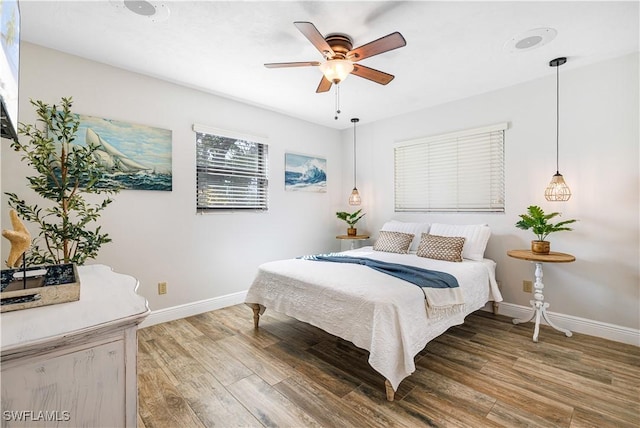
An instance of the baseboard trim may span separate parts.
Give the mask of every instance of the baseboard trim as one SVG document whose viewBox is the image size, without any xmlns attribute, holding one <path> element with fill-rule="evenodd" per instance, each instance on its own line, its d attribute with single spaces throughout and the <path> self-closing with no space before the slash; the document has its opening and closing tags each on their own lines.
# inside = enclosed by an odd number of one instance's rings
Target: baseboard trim
<svg viewBox="0 0 640 428">
<path fill-rule="evenodd" d="M 633 345 L 640 346 L 640 330 L 616 325 L 548 311 L 548 315 L 554 323 L 575 332 Z M 247 291 L 240 292 L 153 311 L 138 327 L 143 328 L 157 324 L 187 317 L 214 310 L 243 303 L 246 297 Z M 532 307 L 503 302 L 500 302 L 498 314 L 514 318 L 526 318 L 531 315 Z M 492 301 L 482 309 L 491 312 L 492 308 Z M 546 324 L 543 319 L 542 323 Z"/>
<path fill-rule="evenodd" d="M 199 301 L 171 307 L 152 311 L 150 315 L 139 325 L 139 328 L 145 328 L 157 324 L 187 317 L 214 310 L 242 303 L 245 301 L 247 291 L 240 292 Z"/>
<path fill-rule="evenodd" d="M 631 345 L 640 346 L 640 330 L 630 328 L 574 316 L 547 311 L 547 314 L 553 323 L 577 333 L 581 333 Z M 500 302 L 498 314 L 514 318 L 528 318 L 532 312 L 531 306 L 523 306 L 510 303 Z M 493 311 L 490 305 L 482 309 L 488 311 Z M 543 319 L 542 324 L 547 324 Z"/>
</svg>

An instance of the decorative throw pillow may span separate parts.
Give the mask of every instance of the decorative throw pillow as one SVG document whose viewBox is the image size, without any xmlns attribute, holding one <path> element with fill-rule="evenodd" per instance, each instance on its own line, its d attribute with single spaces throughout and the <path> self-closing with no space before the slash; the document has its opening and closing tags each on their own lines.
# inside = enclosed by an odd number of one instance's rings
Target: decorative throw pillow
<svg viewBox="0 0 640 428">
<path fill-rule="evenodd" d="M 407 254 L 412 241 L 415 235 L 411 234 L 398 232 L 384 231 L 380 231 L 379 236 L 374 245 L 373 250 L 378 251 L 389 252 L 394 253 Z"/>
<path fill-rule="evenodd" d="M 491 234 L 491 229 L 487 224 L 467 225 L 457 225 L 433 223 L 428 233 L 435 235 L 450 237 L 465 237 L 465 242 L 462 255 L 463 258 L 478 261 L 483 260 L 486 247 Z"/>
<path fill-rule="evenodd" d="M 390 220 L 383 225 L 381 229 L 383 231 L 387 231 L 407 233 L 414 235 L 409 251 L 417 251 L 418 246 L 420 242 L 421 234 L 429 232 L 430 223 L 412 222 L 406 222 L 394 220 Z"/>
<path fill-rule="evenodd" d="M 447 237 L 423 233 L 416 255 L 420 257 L 455 262 L 462 262 L 462 252 L 465 241 L 465 237 Z"/>
</svg>

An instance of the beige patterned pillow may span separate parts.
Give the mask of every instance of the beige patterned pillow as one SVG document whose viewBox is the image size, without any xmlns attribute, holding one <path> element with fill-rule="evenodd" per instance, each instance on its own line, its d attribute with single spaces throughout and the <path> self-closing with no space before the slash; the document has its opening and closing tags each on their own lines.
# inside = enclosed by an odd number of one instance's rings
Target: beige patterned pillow
<svg viewBox="0 0 640 428">
<path fill-rule="evenodd" d="M 462 262 L 462 252 L 465 240 L 465 237 L 447 237 L 423 233 L 421 239 L 416 255 L 421 257 L 454 262 Z"/>
<path fill-rule="evenodd" d="M 373 248 L 375 251 L 379 251 L 404 254 L 407 254 L 414 236 L 413 234 L 399 232 L 385 231 L 380 231 L 379 236 L 375 243 Z"/>
</svg>

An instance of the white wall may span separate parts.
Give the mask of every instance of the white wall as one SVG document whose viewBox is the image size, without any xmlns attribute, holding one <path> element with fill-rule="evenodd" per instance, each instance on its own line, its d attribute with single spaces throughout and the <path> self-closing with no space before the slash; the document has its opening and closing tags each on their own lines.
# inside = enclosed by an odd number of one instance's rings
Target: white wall
<svg viewBox="0 0 640 428">
<path fill-rule="evenodd" d="M 367 215 L 358 225 L 358 231 L 374 233 L 389 218 L 458 223 L 489 223 L 494 231 L 485 255 L 497 261 L 505 301 L 527 307 L 530 295 L 522 291 L 522 279 L 532 279 L 533 267 L 528 263 L 506 257 L 507 249 L 528 247 L 533 234 L 514 228 L 519 215 L 532 203 L 549 210 L 561 211 L 566 218 L 579 218 L 574 231 L 551 235 L 552 250 L 572 253 L 578 258 L 574 264 L 545 265 L 545 292 L 551 311 L 636 329 L 640 328 L 639 125 L 638 54 L 581 68 L 561 70 L 561 105 L 560 168 L 573 192 L 570 202 L 548 203 L 542 194 L 555 169 L 555 74 L 550 71 L 549 77 L 494 92 L 370 124 L 358 124 L 358 182 Z M 173 131 L 173 192 L 123 191 L 105 212 L 100 222 L 115 242 L 105 246 L 96 262 L 111 265 L 116 271 L 135 275 L 141 282 L 140 291 L 155 310 L 247 290 L 260 262 L 340 248 L 334 235 L 344 232 L 344 224 L 335 219 L 336 210 L 354 210 L 345 203 L 352 186 L 352 128 L 341 133 L 262 109 L 25 43 L 21 51 L 20 121 L 31 124 L 36 119 L 28 99 L 58 102 L 61 96 L 74 96 L 74 112 L 166 128 Z M 393 210 L 393 142 L 506 121 L 511 125 L 506 134 L 506 212 L 502 214 L 396 214 Z M 270 138 L 270 210 L 266 213 L 195 214 L 194 135 L 190 128 L 193 122 Z M 328 194 L 284 192 L 283 179 L 284 153 L 288 151 L 323 156 L 328 160 Z M 1 190 L 30 196 L 24 177 L 31 173 L 3 140 L 1 150 Z M 3 193 L 1 203 L 2 228 L 9 228 L 6 199 Z M 168 281 L 169 294 L 157 296 L 158 281 Z M 2 260 L 6 258 L 8 243 L 2 239 Z"/>
<path fill-rule="evenodd" d="M 20 122 L 35 123 L 35 113 L 28 99 L 59 103 L 61 97 L 73 96 L 73 112 L 173 130 L 173 191 L 124 191 L 115 196 L 115 202 L 105 210 L 100 223 L 114 240 L 102 248 L 96 263 L 108 264 L 116 271 L 136 276 L 141 284 L 139 292 L 149 300 L 152 310 L 164 308 L 244 291 L 249 287 L 259 264 L 266 261 L 339 249 L 335 236 L 343 228 L 333 212 L 344 208 L 342 193 L 342 165 L 339 132 L 262 109 L 40 47 L 24 42 L 21 47 Z M 269 138 L 269 210 L 265 213 L 227 213 L 198 215 L 195 211 L 195 135 L 191 129 L 193 122 Z M 284 192 L 284 152 L 293 152 L 326 157 L 328 167 L 328 193 Z M 2 229 L 11 229 L 5 192 L 14 192 L 28 200 L 36 201 L 34 192 L 26 188 L 26 176 L 33 173 L 10 147 L 8 141 L 3 140 L 1 149 L 2 161 Z M 158 296 L 156 287 L 159 281 L 168 281 L 168 295 Z M 2 239 L 2 260 L 6 259 L 10 245 Z M 30 226 L 33 236 L 39 231 Z"/>
<path fill-rule="evenodd" d="M 373 234 L 390 218 L 455 223 L 489 223 L 493 233 L 485 255 L 497 261 L 497 272 L 506 302 L 528 306 L 531 294 L 522 292 L 522 280 L 533 278 L 533 267 L 530 263 L 510 258 L 505 254 L 508 249 L 528 248 L 533 234 L 513 226 L 529 204 L 541 205 L 546 212 L 560 211 L 564 218 L 578 218 L 574 231 L 554 233 L 550 237 L 552 250 L 574 254 L 578 260 L 569 264 L 544 264 L 544 293 L 553 312 L 636 329 L 640 328 L 639 127 L 639 94 L 638 53 L 585 67 L 560 70 L 560 169 L 573 193 L 569 201 L 552 203 L 544 200 L 544 190 L 555 171 L 555 74 L 551 68 L 548 77 L 467 99 L 358 127 L 358 183 L 367 217 L 358 227 Z M 506 121 L 511 124 L 506 133 L 506 212 L 502 214 L 421 214 L 393 213 L 393 142 L 498 123 Z M 345 167 L 343 174 L 343 195 L 352 187 L 352 130 L 342 132 Z"/>
</svg>

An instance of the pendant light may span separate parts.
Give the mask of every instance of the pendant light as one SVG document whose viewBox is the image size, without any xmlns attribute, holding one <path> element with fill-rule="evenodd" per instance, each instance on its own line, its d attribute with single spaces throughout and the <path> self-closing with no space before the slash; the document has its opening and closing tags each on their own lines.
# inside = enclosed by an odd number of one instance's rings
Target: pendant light
<svg viewBox="0 0 640 428">
<path fill-rule="evenodd" d="M 569 200 L 571 196 L 571 192 L 563 177 L 559 172 L 559 89 L 559 66 L 565 64 L 567 61 L 566 57 L 561 57 L 550 61 L 549 65 L 552 67 L 556 67 L 556 173 L 554 174 L 550 183 L 545 190 L 545 198 L 549 201 L 565 201 Z"/>
<path fill-rule="evenodd" d="M 356 123 L 360 120 L 357 118 L 352 118 L 351 121 L 354 125 L 353 148 L 354 146 L 354 165 L 353 169 L 354 173 L 354 186 L 352 192 L 349 197 L 349 205 L 361 205 L 361 198 L 359 194 L 358 190 L 356 186 Z"/>
</svg>

